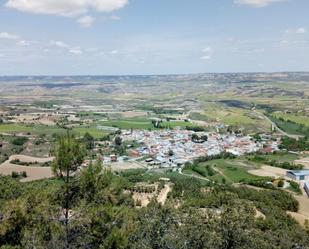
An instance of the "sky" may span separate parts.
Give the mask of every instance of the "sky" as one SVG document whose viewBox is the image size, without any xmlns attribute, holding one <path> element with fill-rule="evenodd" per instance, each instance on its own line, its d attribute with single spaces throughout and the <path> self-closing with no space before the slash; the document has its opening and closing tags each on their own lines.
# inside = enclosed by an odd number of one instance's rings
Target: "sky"
<svg viewBox="0 0 309 249">
<path fill-rule="evenodd" d="M 252 72 L 309 71 L 309 0 L 304 0 L 0 0 L 0 75 L 130 75 L 207 73 L 220 72 Z"/>
</svg>

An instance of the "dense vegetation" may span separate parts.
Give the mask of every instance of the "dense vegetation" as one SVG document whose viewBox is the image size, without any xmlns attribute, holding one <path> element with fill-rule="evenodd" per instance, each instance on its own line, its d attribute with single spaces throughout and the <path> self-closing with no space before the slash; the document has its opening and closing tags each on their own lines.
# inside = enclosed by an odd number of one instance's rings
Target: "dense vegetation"
<svg viewBox="0 0 309 249">
<path fill-rule="evenodd" d="M 239 248 L 306 248 L 309 243 L 309 234 L 294 220 L 285 211 L 298 211 L 298 203 L 289 193 L 278 190 L 270 190 L 258 191 L 244 187 L 235 187 L 223 184 L 218 185 L 173 173 L 164 174 L 173 182 L 173 190 L 169 194 L 165 205 L 158 204 L 154 198 L 147 207 L 136 209 L 134 201 L 128 189 L 148 192 L 154 189 L 135 187 L 136 183 L 145 182 L 149 184 L 160 181 L 161 173 L 149 174 L 145 170 L 129 171 L 117 175 L 106 170 L 99 162 L 77 171 L 82 160 L 84 147 L 73 137 L 69 135 L 59 139 L 55 146 L 54 153 L 56 157 L 52 167 L 59 177 L 53 179 L 24 183 L 10 177 L 0 177 L 0 249 L 43 248 L 59 249 L 63 248 L 138 249 L 170 249 Z M 212 167 L 206 168 L 208 175 L 212 174 Z M 257 209 L 264 215 L 256 217 Z"/>
<path fill-rule="evenodd" d="M 288 119 L 286 121 L 285 119 L 281 117 L 277 118 L 276 116 L 272 115 L 268 115 L 271 120 L 281 129 L 289 133 L 293 134 L 297 134 L 307 136 L 309 136 L 309 128 L 303 124 L 297 123 L 293 121 Z"/>
<path fill-rule="evenodd" d="M 308 137 L 305 137 L 301 138 L 298 140 L 291 138 L 287 137 L 283 137 L 285 138 L 282 138 L 282 143 L 280 146 L 281 149 L 285 149 L 291 151 L 304 151 L 309 150 L 309 142 Z"/>
</svg>

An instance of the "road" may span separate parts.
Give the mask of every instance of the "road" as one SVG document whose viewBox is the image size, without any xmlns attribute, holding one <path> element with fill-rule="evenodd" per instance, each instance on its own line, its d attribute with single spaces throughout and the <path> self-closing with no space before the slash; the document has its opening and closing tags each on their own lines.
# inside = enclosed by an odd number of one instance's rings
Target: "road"
<svg viewBox="0 0 309 249">
<path fill-rule="evenodd" d="M 297 140 L 302 137 L 304 137 L 300 135 L 296 135 L 290 134 L 284 131 L 277 126 L 276 123 L 275 123 L 264 114 L 255 110 L 253 110 L 255 113 L 261 116 L 273 126 L 271 127 L 274 127 L 276 131 L 277 132 L 284 136 L 291 137 L 289 138 L 297 139 Z"/>
</svg>

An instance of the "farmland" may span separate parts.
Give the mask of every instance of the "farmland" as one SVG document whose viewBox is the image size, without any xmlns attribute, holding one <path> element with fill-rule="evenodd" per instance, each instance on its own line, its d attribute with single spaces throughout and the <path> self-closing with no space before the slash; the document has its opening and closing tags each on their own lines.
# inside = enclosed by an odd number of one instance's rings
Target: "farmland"
<svg viewBox="0 0 309 249">
<path fill-rule="evenodd" d="M 125 119 L 111 120 L 102 122 L 103 125 L 106 126 L 116 127 L 122 129 L 156 129 L 153 124 L 152 125 L 151 119 L 147 119 L 135 118 L 133 119 Z M 193 126 L 190 123 L 182 121 L 165 121 L 161 123 L 160 124 L 161 128 L 171 128 L 180 127 Z"/>
</svg>

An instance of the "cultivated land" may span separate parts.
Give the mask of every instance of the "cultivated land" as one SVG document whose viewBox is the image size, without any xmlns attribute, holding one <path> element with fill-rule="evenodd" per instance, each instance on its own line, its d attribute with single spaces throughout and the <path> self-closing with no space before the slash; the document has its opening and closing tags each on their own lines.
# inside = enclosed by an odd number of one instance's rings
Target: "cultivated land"
<svg viewBox="0 0 309 249">
<path fill-rule="evenodd" d="M 181 208 L 183 200 L 172 200 L 175 193 L 179 194 L 179 182 L 188 181 L 193 184 L 209 185 L 238 188 L 243 187 L 253 189 L 291 193 L 301 203 L 298 212 L 288 211 L 302 226 L 309 217 L 307 208 L 309 199 L 304 192 L 297 195 L 297 189 L 291 189 L 286 173 L 288 167 L 292 168 L 299 165 L 309 168 L 308 156 L 304 153 L 308 149 L 309 121 L 309 73 L 275 73 L 271 74 L 257 73 L 255 74 L 216 74 L 157 76 L 98 77 L 0 77 L 0 174 L 11 176 L 13 171 L 19 173 L 26 172 L 27 177 L 16 178 L 22 182 L 33 181 L 53 177 L 50 166 L 55 142 L 58 136 L 70 132 L 86 144 L 87 150 L 86 160 L 78 170 L 87 169 L 91 163 L 99 159 L 107 169 L 111 169 L 113 173 L 128 179 L 130 188 L 139 186 L 137 190 L 128 190 L 132 195 L 136 206 L 146 207 L 153 200 L 164 205 L 168 204 Z M 255 207 L 257 213 L 267 221 L 268 216 Z M 295 140 L 284 142 L 285 137 L 301 139 L 298 145 Z M 159 178 L 170 178 L 171 182 L 162 184 Z M 285 181 L 283 187 L 277 186 L 281 178 Z"/>
<path fill-rule="evenodd" d="M 39 158 L 22 155 L 11 155 L 8 160 L 4 162 L 0 165 L 0 175 L 11 175 L 12 172 L 16 172 L 19 173 L 26 172 L 28 176 L 20 180 L 23 182 L 25 182 L 49 178 L 53 177 L 53 175 L 50 167 L 40 167 L 39 165 L 33 166 L 27 166 L 17 165 L 11 162 L 14 160 L 19 160 L 20 162 L 29 163 L 34 163 L 34 164 L 50 162 L 54 159 L 52 158 Z"/>
</svg>

